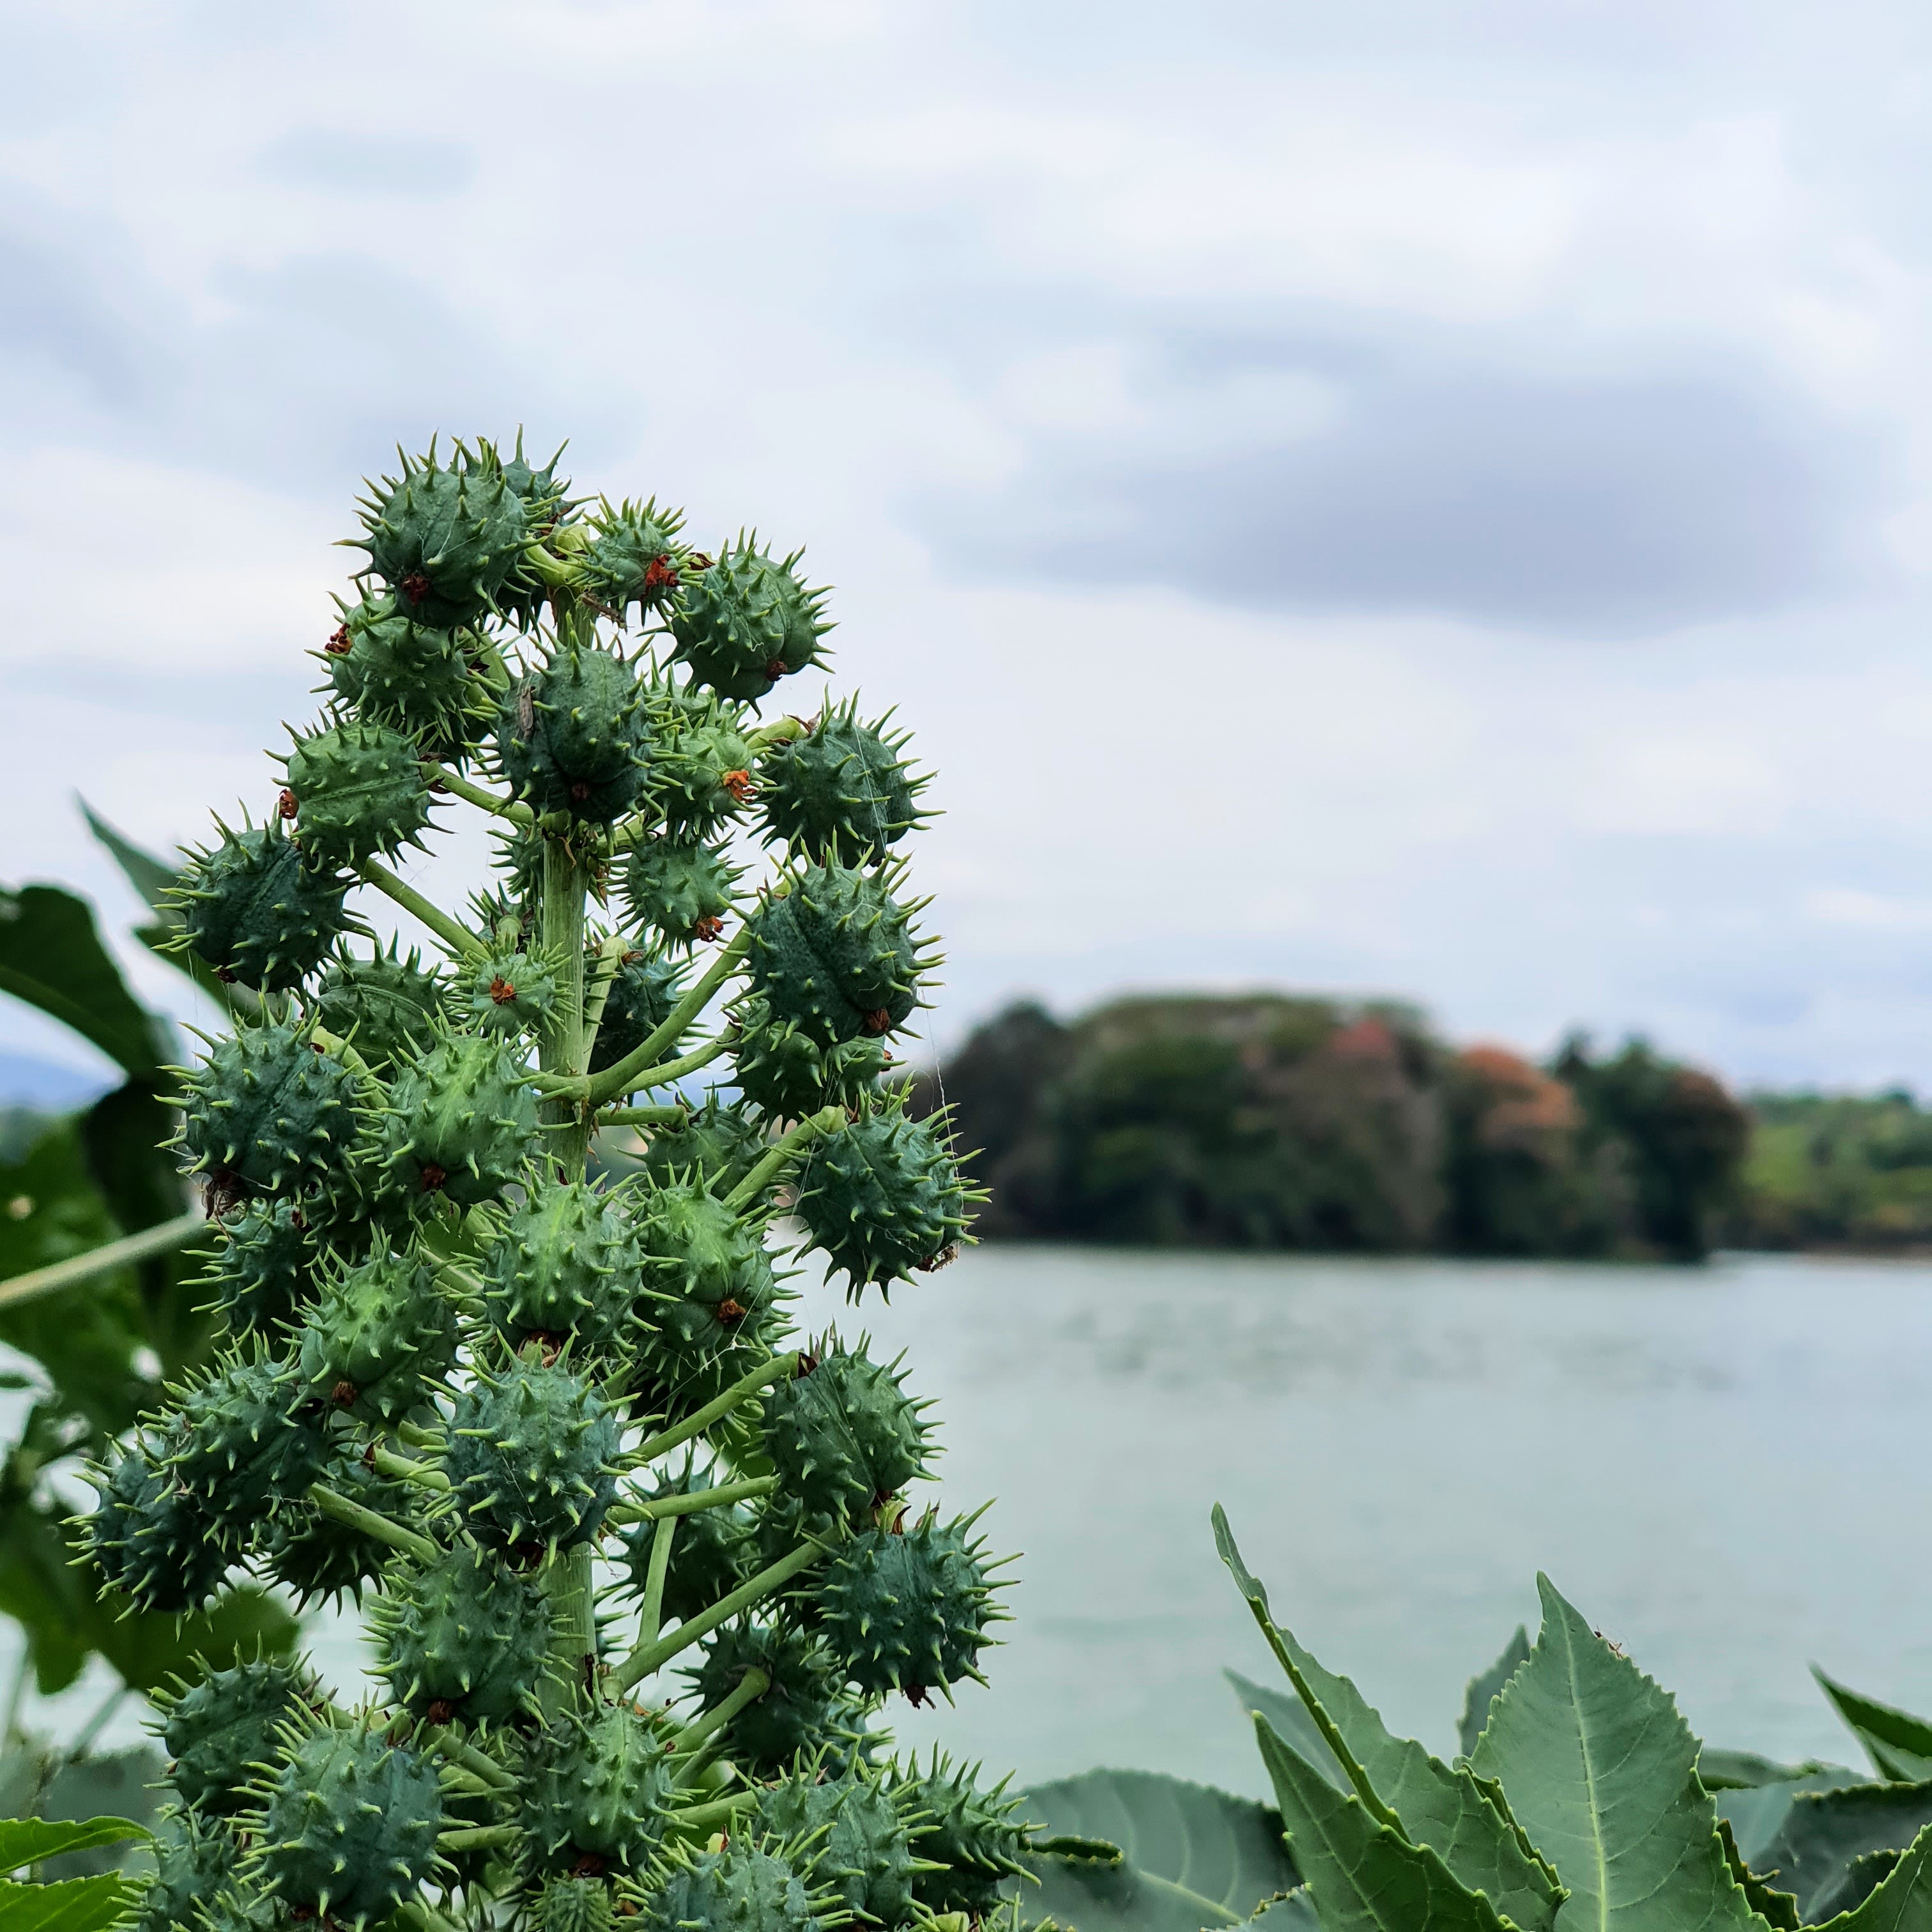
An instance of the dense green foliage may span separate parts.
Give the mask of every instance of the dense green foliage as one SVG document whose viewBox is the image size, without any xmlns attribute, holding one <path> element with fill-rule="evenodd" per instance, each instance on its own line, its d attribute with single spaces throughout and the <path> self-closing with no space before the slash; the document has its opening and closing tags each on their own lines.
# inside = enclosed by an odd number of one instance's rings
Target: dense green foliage
<svg viewBox="0 0 1932 1932">
<path fill-rule="evenodd" d="M 983 1234 L 1225 1246 L 1483 1254 L 1696 1258 L 1706 1252 L 1735 1192 L 1749 1132 L 1746 1115 L 1715 1081 L 1633 1041 L 1608 1056 L 1574 1039 L 1546 1070 L 1496 1047 L 1450 1048 L 1410 1009 L 1258 995 L 1122 1000 L 1066 1025 L 1031 1004 L 1012 1007 L 976 1031 L 944 1067 L 939 1082 L 992 1200 L 980 1224 Z"/>
<path fill-rule="evenodd" d="M 234 1023 L 142 1118 L 141 1160 L 164 1136 L 212 1224 L 202 1346 L 118 1395 L 60 1449 L 94 1450 L 78 1588 L 158 1618 L 230 1615 L 268 1583 L 364 1604 L 383 1694 L 363 1709 L 335 1708 L 299 1662 L 230 1656 L 182 1669 L 160 1723 L 170 1790 L 143 1917 L 160 1926 L 568 1925 L 904 1924 L 986 1905 L 1030 1840 L 1012 1802 L 958 1766 L 892 1762 L 880 1713 L 978 1678 L 999 1621 L 1000 1568 L 974 1526 L 922 1492 L 937 1444 L 911 1371 L 872 1360 L 862 1341 L 790 1334 L 782 1244 L 844 1278 L 852 1301 L 943 1266 L 964 1237 L 972 1204 L 943 1118 L 912 1120 L 886 1072 L 935 964 L 896 846 L 921 818 L 899 734 L 853 708 L 761 723 L 754 700 L 824 656 L 825 592 L 747 538 L 698 553 L 652 505 L 580 513 L 556 476 L 482 443 L 409 460 L 365 500 L 359 596 L 327 644 L 328 708 L 290 752 L 266 833 L 225 830 L 177 877 L 122 848 L 160 916 L 156 939 L 230 1006 Z M 452 802 L 488 815 L 500 878 L 459 919 L 382 862 L 443 832 Z M 50 1310 L 122 1292 L 106 1258 L 0 1286 Z M 704 843 L 702 908 L 640 892 L 638 860 Z M 366 916 L 386 896 L 434 945 L 428 961 L 373 950 Z M 203 1233 L 166 1172 L 164 1253 Z M 158 1052 L 136 1008 L 114 1018 L 153 1086 Z M 780 850 L 762 884 L 739 886 L 760 842 Z M 731 1076 L 736 1061 L 768 1070 L 756 1097 Z M 622 1050 L 596 1058 L 607 1006 Z M 97 1215 L 68 1245 L 113 1231 Z"/>
<path fill-rule="evenodd" d="M 1848 1246 L 1878 1251 L 1932 1246 L 1932 1111 L 1920 1106 L 1908 1091 L 1894 1090 L 1868 1098 L 1798 1094 L 1752 1095 L 1754 1133 L 1737 1202 L 1726 1218 L 1725 1238 L 1735 1245 L 1773 1249 Z"/>
<path fill-rule="evenodd" d="M 1275 1618 L 1217 1508 L 1214 1518 L 1220 1551 L 1288 1681 L 1282 1691 L 1228 1673 L 1253 1730 L 1276 1803 L 1270 1807 L 1153 1772 L 1096 1772 L 1030 1790 L 1027 1808 L 1042 1822 L 1024 1857 L 1037 1906 L 1083 1932 L 1215 1932 L 1245 1924 L 1270 1932 L 1926 1932 L 1932 1925 L 1932 1723 L 1858 1694 L 1819 1673 L 1823 1690 L 1870 1760 L 1874 1775 L 1821 1762 L 1787 1765 L 1700 1743 L 1664 1690 L 1541 1578 L 1543 1619 L 1535 1643 L 1520 1628 L 1495 1664 L 1469 1683 L 1453 1759 L 1394 1736 L 1349 1678 L 1330 1672 Z"/>
</svg>

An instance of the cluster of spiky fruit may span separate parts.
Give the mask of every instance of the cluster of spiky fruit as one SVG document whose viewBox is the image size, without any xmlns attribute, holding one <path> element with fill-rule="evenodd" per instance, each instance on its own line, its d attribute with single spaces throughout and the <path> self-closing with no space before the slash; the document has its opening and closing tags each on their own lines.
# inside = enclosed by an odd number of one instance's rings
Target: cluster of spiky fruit
<svg viewBox="0 0 1932 1932">
<path fill-rule="evenodd" d="M 406 460 L 364 506 L 362 578 L 324 648 L 328 710 L 294 739 L 270 810 L 192 856 L 177 891 L 177 940 L 230 987 L 235 1025 L 184 1078 L 179 1154 L 206 1187 L 214 1238 L 206 1279 L 228 1345 L 101 1469 L 86 1540 L 106 1590 L 144 1607 L 186 1612 L 250 1572 L 296 1594 L 365 1605 L 376 1692 L 344 1709 L 300 1666 L 263 1658 L 184 1684 L 162 1714 L 174 1796 L 144 1916 L 148 1926 L 528 1924 L 534 1932 L 607 1932 L 616 1913 L 666 1932 L 789 1932 L 986 1916 L 1027 1846 L 1014 1803 L 961 1768 L 892 1762 L 880 1709 L 977 1678 L 998 1610 L 994 1570 L 971 1526 L 916 1499 L 934 1451 L 926 1406 L 864 1342 L 790 1334 L 784 1239 L 862 1295 L 949 1259 L 970 1214 L 943 1117 L 917 1118 L 890 1068 L 932 969 L 897 848 L 923 817 L 903 734 L 844 704 L 764 722 L 756 701 L 821 658 L 825 593 L 749 538 L 701 554 L 655 502 L 580 506 L 550 464 L 479 443 Z M 390 869 L 465 802 L 490 818 L 501 877 L 460 920 Z M 374 950 L 369 914 L 387 898 L 430 950 Z M 763 846 L 779 861 L 762 886 L 742 884 Z"/>
</svg>

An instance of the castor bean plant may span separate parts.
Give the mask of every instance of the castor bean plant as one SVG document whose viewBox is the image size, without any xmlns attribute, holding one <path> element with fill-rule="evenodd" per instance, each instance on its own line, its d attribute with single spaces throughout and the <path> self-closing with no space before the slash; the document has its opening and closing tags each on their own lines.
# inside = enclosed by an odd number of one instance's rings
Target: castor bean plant
<svg viewBox="0 0 1932 1932">
<path fill-rule="evenodd" d="M 914 1374 L 851 1333 L 790 1331 L 792 1260 L 842 1278 L 853 1304 L 940 1268 L 967 1237 L 971 1207 L 943 1117 L 914 1118 L 893 1052 L 927 998 L 934 958 L 902 848 L 927 816 L 904 734 L 848 700 L 760 714 L 826 662 L 826 600 L 789 555 L 742 534 L 700 550 L 658 503 L 579 498 L 518 444 L 434 446 L 368 490 L 350 590 L 324 629 L 322 715 L 293 734 L 258 810 L 218 826 L 175 891 L 176 941 L 229 997 L 234 1023 L 181 1076 L 178 1152 L 217 1235 L 206 1298 L 226 1329 L 220 1350 L 97 1467 L 82 1544 L 104 1588 L 138 1608 L 186 1614 L 251 1576 L 314 1602 L 360 1605 L 380 1695 L 345 1708 L 300 1661 L 244 1659 L 179 1684 L 158 1719 L 172 1787 L 144 1928 L 499 1924 L 586 1932 L 628 1916 L 658 1932 L 780 1932 L 980 1918 L 1029 1845 L 1016 1801 L 947 1760 L 896 1761 L 880 1716 L 978 1678 L 1001 1610 L 979 1517 L 922 1499 L 938 1444 Z M 482 814 L 494 842 L 494 884 L 459 910 L 418 883 L 424 855 L 460 812 Z M 376 941 L 369 916 L 385 900 L 407 917 L 403 939 Z"/>
</svg>

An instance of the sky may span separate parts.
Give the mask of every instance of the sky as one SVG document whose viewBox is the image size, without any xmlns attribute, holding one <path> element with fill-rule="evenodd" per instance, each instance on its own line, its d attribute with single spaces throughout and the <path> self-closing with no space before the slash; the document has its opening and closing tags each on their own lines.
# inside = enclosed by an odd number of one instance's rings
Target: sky
<svg viewBox="0 0 1932 1932">
<path fill-rule="evenodd" d="M 1068 1012 L 1127 988 L 1273 986 L 1417 1000 L 1453 1035 L 1546 1050 L 1568 1028 L 1639 1031 L 1739 1082 L 1932 1085 L 1932 338 L 1931 17 L 1906 4 L 1488 0 L 1171 6 L 754 0 L 704 4 L 7 4 L 0 18 L 0 877 L 72 882 L 122 932 L 138 908 L 82 824 L 75 795 L 157 849 L 274 794 L 264 752 L 305 718 L 361 481 L 436 431 L 565 440 L 578 488 L 683 503 L 700 541 L 754 527 L 831 586 L 837 680 L 909 727 L 945 814 L 915 850 L 950 958 L 934 1047 L 1022 994 Z M 73 1057 L 62 1035 L 8 1010 L 0 1048 Z M 136 961 L 142 986 L 189 1012 L 164 968 Z"/>
</svg>

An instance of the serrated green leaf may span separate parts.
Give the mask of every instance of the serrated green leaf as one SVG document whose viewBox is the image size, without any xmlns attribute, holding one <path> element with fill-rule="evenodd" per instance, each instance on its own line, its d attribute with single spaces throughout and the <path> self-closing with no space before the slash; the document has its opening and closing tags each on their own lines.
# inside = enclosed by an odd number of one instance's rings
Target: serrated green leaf
<svg viewBox="0 0 1932 1932">
<path fill-rule="evenodd" d="M 1464 1707 L 1458 1723 L 1460 1748 L 1464 1757 L 1471 1754 L 1486 1721 L 1493 1699 L 1530 1654 L 1530 1645 L 1526 1626 L 1520 1625 L 1499 1657 L 1487 1670 L 1470 1680 L 1466 1689 Z"/>
<path fill-rule="evenodd" d="M 1875 1888 L 1855 1907 L 1825 1922 L 1822 1932 L 1932 1932 L 1932 1828 L 1921 1832 Z"/>
<path fill-rule="evenodd" d="M 1809 1760 L 1794 1764 L 1781 1764 L 1751 1752 L 1712 1748 L 1706 1744 L 1702 1748 L 1697 1767 L 1700 1780 L 1708 1791 L 1756 1789 L 1774 1784 L 1796 1784 L 1823 1776 L 1847 1783 L 1863 1782 L 1863 1774 L 1827 1761 Z"/>
<path fill-rule="evenodd" d="M 1373 1817 L 1355 1795 L 1339 1792 L 1275 1733 L 1264 1718 L 1256 1718 L 1258 1742 L 1276 1790 L 1292 1852 L 1307 1881 L 1323 1932 L 1505 1932 L 1508 1924 L 1484 1898 L 1460 1883 L 1432 1848 L 1412 1845 L 1396 1828 Z"/>
<path fill-rule="evenodd" d="M 138 1896 L 133 1887 L 117 1875 L 109 1874 L 41 1885 L 0 1881 L 0 1932 L 104 1932 L 122 1918 Z"/>
<path fill-rule="evenodd" d="M 130 1075 L 153 1076 L 163 1065 L 166 1045 L 160 1027 L 129 992 L 117 965 L 100 940 L 90 905 L 59 887 L 36 884 L 16 892 L 0 891 L 0 988 L 55 1018 L 96 1046 Z"/>
<path fill-rule="evenodd" d="M 1760 1924 L 1727 1867 L 1711 1800 L 1694 1778 L 1698 1744 L 1669 1695 L 1596 1634 L 1544 1576 L 1538 1576 L 1544 1622 L 1529 1658 L 1494 1702 L 1471 1768 L 1500 1784 L 1519 1822 L 1571 1892 L 1558 1923 L 1568 1932 L 1714 1932 Z"/>
<path fill-rule="evenodd" d="M 1292 1744 L 1309 1764 L 1338 1790 L 1351 1790 L 1348 1776 L 1334 1756 L 1306 1708 L 1298 1696 L 1256 1684 L 1242 1674 L 1227 1668 L 1222 1673 L 1235 1690 L 1245 1718 L 1258 1713 L 1265 1716 L 1280 1736 Z"/>
<path fill-rule="evenodd" d="M 1870 1874 L 1855 1884 L 1850 1869 L 1855 1862 L 1877 1851 L 1903 1852 L 1932 1820 L 1932 1781 L 1916 1784 L 1870 1784 L 1794 1797 L 1776 1835 L 1755 1862 L 1761 1870 L 1775 1871 L 1783 1887 L 1796 1893 L 1803 1922 L 1808 1924 L 1849 1909 L 1862 1897 Z"/>
<path fill-rule="evenodd" d="M 1742 1856 L 1762 1868 L 1766 1851 L 1784 1824 L 1794 1798 L 1805 1792 L 1836 1790 L 1864 1784 L 1870 1781 L 1862 1774 L 1834 1769 L 1809 1778 L 1754 1787 L 1720 1789 L 1712 1792 L 1713 1804 L 1720 1818 L 1728 1820 Z"/>
<path fill-rule="evenodd" d="M 1830 1702 L 1864 1748 L 1882 1778 L 1908 1783 L 1932 1779 L 1932 1722 L 1860 1694 L 1837 1682 L 1814 1665 L 1812 1673 Z"/>
<path fill-rule="evenodd" d="M 1028 1861 L 1041 1884 L 1020 1888 L 1028 1918 L 1046 1915 L 1084 1932 L 1190 1932 L 1239 1924 L 1266 1900 L 1295 1887 L 1299 1876 L 1282 1844 L 1280 1820 L 1264 1806 L 1198 1784 L 1152 1772 L 1099 1770 L 1032 1787 L 1025 1795 L 1025 1809 L 1041 1832 L 1119 1848 L 1118 1863 L 1090 1857 L 1037 1857 Z"/>
<path fill-rule="evenodd" d="M 1319 1916 L 1311 1894 L 1305 1886 L 1264 1904 L 1245 1924 L 1256 1932 L 1322 1932 Z"/>
<path fill-rule="evenodd" d="M 87 1820 L 0 1820 L 0 1874 L 12 1873 L 56 1856 L 148 1836 L 144 1826 L 130 1820 L 114 1816 L 98 1816 Z"/>
<path fill-rule="evenodd" d="M 1414 1741 L 1396 1738 L 1349 1679 L 1330 1672 L 1269 1613 L 1264 1591 L 1246 1569 L 1223 1516 L 1216 1511 L 1216 1540 L 1255 1616 L 1324 1742 L 1339 1738 L 1342 1748 L 1328 1748 L 1360 1796 L 1380 1802 L 1379 1822 L 1395 1826 L 1411 1844 L 1432 1847 L 1459 1882 L 1488 1898 L 1496 1911 L 1525 1932 L 1550 1932 L 1563 1895 L 1562 1888 L 1510 1818 L 1502 1793 L 1486 1794 L 1468 1768 L 1447 1767 Z"/>
<path fill-rule="evenodd" d="M 1752 1910 L 1777 1932 L 1801 1932 L 1801 1921 L 1796 1896 L 1790 1892 L 1774 1888 L 1765 1878 L 1755 1873 L 1739 1852 L 1730 1822 L 1720 1815 L 1718 1823 L 1720 1840 L 1731 1875 L 1743 1892 Z"/>
</svg>

